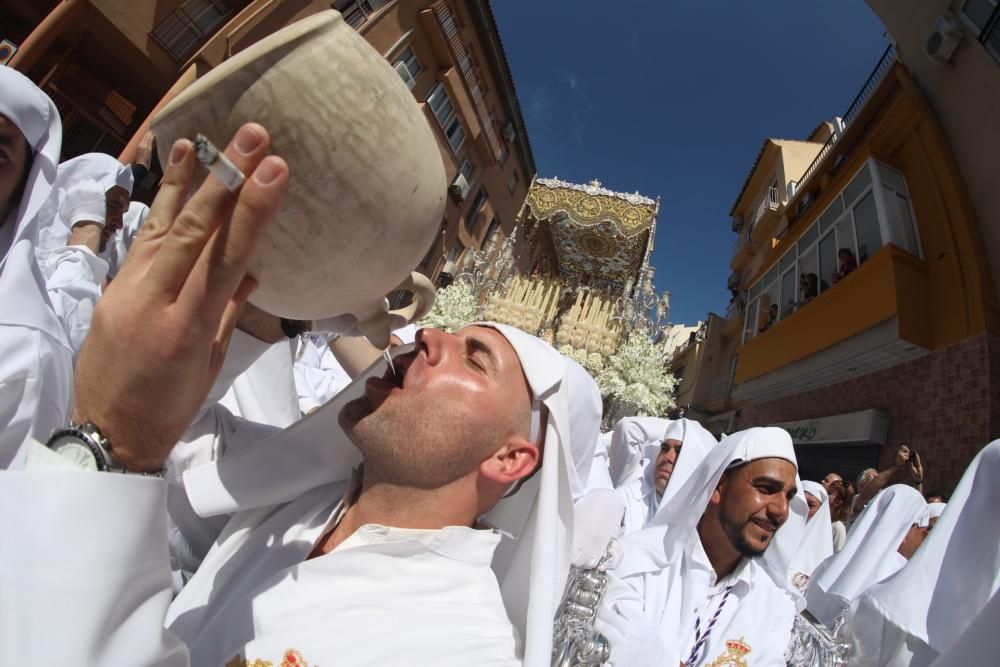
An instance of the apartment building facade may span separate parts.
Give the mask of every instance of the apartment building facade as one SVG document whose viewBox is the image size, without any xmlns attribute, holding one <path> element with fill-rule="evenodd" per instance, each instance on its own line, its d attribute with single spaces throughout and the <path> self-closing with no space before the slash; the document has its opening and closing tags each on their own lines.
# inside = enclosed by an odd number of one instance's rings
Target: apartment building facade
<svg viewBox="0 0 1000 667">
<path fill-rule="evenodd" d="M 736 234 L 729 285 L 734 297 L 726 317 L 709 316 L 696 383 L 681 388 L 703 412 L 702 420 L 727 424 L 731 430 L 767 425 L 783 426 L 793 435 L 803 479 L 819 479 L 831 470 L 852 476 L 864 468 L 888 465 L 897 445 L 907 442 L 924 457 L 927 487 L 951 487 L 977 451 L 1000 433 L 1000 307 L 977 213 L 941 122 L 891 45 L 845 114 L 819 125 L 803 142 L 769 138 L 764 144 L 731 211 Z M 674 360 L 692 374 L 683 357 Z"/>
</svg>

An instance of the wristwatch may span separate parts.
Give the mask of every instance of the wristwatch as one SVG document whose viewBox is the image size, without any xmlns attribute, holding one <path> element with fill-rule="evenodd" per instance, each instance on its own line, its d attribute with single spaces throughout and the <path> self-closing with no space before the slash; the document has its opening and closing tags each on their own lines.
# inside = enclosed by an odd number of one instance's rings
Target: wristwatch
<svg viewBox="0 0 1000 667">
<path fill-rule="evenodd" d="M 71 421 L 68 427 L 54 431 L 47 444 L 47 448 L 84 468 L 91 470 L 157 477 L 163 477 L 163 471 L 149 472 L 130 471 L 116 459 L 111 450 L 110 442 L 92 422 L 80 424 Z"/>
</svg>

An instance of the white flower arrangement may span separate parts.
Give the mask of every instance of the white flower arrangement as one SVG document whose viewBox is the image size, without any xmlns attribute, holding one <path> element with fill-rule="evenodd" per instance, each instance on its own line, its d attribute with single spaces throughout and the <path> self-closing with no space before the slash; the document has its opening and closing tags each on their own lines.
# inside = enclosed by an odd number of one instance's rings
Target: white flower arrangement
<svg viewBox="0 0 1000 667">
<path fill-rule="evenodd" d="M 666 369 L 666 356 L 664 346 L 654 343 L 648 336 L 637 333 L 630 337 L 609 359 L 596 378 L 603 394 L 629 407 L 629 415 L 663 416 L 675 406 L 674 395 L 676 380 Z"/>
<path fill-rule="evenodd" d="M 457 280 L 451 285 L 445 288 L 437 290 L 436 299 L 429 314 L 417 323 L 417 327 L 428 327 L 441 329 L 447 332 L 453 332 L 479 319 L 478 314 L 476 300 L 469 283 L 464 280 Z"/>
<path fill-rule="evenodd" d="M 578 363 L 589 373 L 596 378 L 604 367 L 605 359 L 600 353 L 577 349 L 570 345 L 564 345 L 557 348 L 560 353 L 572 359 Z"/>
</svg>

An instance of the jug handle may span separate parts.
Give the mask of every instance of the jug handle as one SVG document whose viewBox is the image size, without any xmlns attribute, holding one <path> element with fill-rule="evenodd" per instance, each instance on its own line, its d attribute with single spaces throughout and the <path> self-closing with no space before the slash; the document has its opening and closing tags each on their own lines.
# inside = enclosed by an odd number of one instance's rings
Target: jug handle
<svg viewBox="0 0 1000 667">
<path fill-rule="evenodd" d="M 403 318 L 408 324 L 421 319 L 429 313 L 434 303 L 436 296 L 436 291 L 430 280 L 421 273 L 414 271 L 397 287 L 395 291 L 409 291 L 413 293 L 413 300 L 408 306 L 389 312 L 390 316 L 397 316 Z"/>
</svg>

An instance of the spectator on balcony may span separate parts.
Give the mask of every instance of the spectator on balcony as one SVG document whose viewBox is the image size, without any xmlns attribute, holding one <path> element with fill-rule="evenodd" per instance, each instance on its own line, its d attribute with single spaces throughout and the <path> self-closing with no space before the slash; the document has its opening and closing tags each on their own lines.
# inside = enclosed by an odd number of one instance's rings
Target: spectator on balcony
<svg viewBox="0 0 1000 667">
<path fill-rule="evenodd" d="M 778 304 L 772 304 L 769 309 L 768 313 L 768 317 L 766 321 L 759 329 L 760 333 L 769 329 L 778 321 L 779 309 Z"/>
<path fill-rule="evenodd" d="M 801 274 L 800 283 L 800 288 L 801 300 L 799 305 L 803 305 L 818 296 L 820 288 L 820 282 L 816 273 Z M 823 288 L 826 289 L 827 285 L 823 281 Z"/>
<path fill-rule="evenodd" d="M 848 248 L 841 248 L 838 253 L 839 263 L 838 271 L 834 274 L 833 279 L 836 282 L 843 278 L 858 267 L 857 261 L 853 251 Z"/>
</svg>

